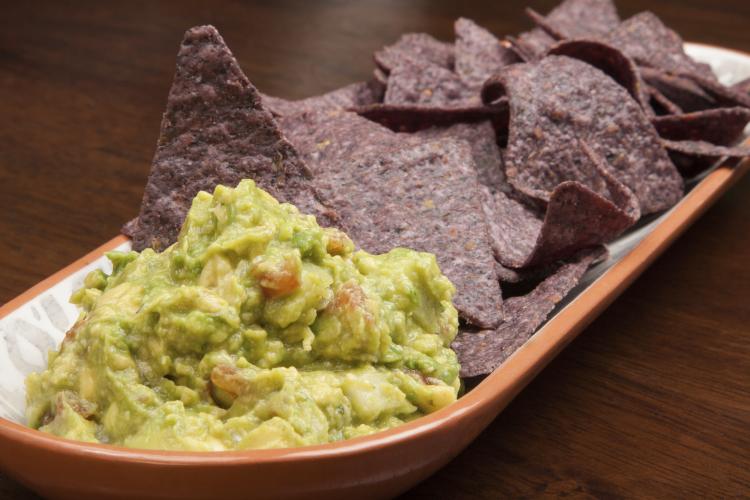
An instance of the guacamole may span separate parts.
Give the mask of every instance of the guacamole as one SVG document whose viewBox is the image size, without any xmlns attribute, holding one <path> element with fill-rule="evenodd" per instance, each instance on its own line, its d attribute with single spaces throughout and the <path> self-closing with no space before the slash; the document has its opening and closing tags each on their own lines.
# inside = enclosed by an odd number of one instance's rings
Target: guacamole
<svg viewBox="0 0 750 500">
<path fill-rule="evenodd" d="M 459 363 L 449 345 L 457 333 L 458 315 L 451 302 L 455 287 L 441 273 L 433 255 L 400 248 L 378 256 L 355 250 L 350 238 L 336 229 L 319 227 L 313 216 L 300 214 L 294 206 L 280 203 L 248 179 L 233 189 L 219 185 L 212 195 L 202 191 L 195 197 L 176 243 L 163 252 L 109 252 L 113 273 L 91 272 L 72 299 L 83 311 L 57 352 L 50 353 L 48 369 L 27 378 L 27 419 L 30 426 L 65 438 L 143 448 L 205 451 L 302 446 L 340 440 L 390 428 L 455 402 L 459 387 Z"/>
</svg>

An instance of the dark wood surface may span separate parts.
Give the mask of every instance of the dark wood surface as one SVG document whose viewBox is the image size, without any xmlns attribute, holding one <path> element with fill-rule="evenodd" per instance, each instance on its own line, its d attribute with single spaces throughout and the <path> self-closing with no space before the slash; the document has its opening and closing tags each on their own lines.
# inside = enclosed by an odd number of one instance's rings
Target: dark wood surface
<svg viewBox="0 0 750 500">
<path fill-rule="evenodd" d="M 214 23 L 221 31 L 250 78 L 263 92 L 289 98 L 316 94 L 369 76 L 372 51 L 407 31 L 425 31 L 450 40 L 455 16 L 470 16 L 499 35 L 515 33 L 530 26 L 522 13 L 525 3 L 384 0 L 369 2 L 318 2 L 76 2 L 4 2 L 0 14 L 0 250 L 0 303 L 8 300 L 116 234 L 123 223 L 137 213 L 182 32 L 193 24 Z M 750 239 L 750 181 L 748 176 L 724 197 L 534 381 L 463 454 L 409 494 L 418 497 L 484 497 L 589 496 L 709 497 L 750 495 L 750 269 L 747 262 Z M 700 0 L 655 2 L 622 0 L 618 4 L 623 17 L 649 7 L 687 39 L 750 51 L 750 2 Z M 0 498 L 30 499 L 34 495 L 0 474 Z M 545 12 L 553 2 L 532 1 L 530 5 Z"/>
</svg>

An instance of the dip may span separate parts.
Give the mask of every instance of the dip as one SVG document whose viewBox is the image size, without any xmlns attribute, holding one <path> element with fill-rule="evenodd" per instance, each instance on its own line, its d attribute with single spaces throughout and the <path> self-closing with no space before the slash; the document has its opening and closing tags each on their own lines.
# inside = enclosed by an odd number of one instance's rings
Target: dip
<svg viewBox="0 0 750 500">
<path fill-rule="evenodd" d="M 48 369 L 27 377 L 27 417 L 29 426 L 66 438 L 131 447 L 199 451 L 290 447 L 325 443 L 385 430 L 455 402 L 459 387 L 459 363 L 449 346 L 457 332 L 457 313 L 451 303 L 455 288 L 442 274 L 433 255 L 400 248 L 379 256 L 356 250 L 344 232 L 319 226 L 313 216 L 301 215 L 293 205 L 281 204 L 247 179 L 234 188 L 218 186 L 212 195 L 201 191 L 194 200 L 176 243 L 161 253 L 111 252 L 112 275 L 95 270 L 86 277 L 84 287 L 73 294 L 72 301 L 83 308 L 79 320 L 68 332 L 58 352 L 50 353 Z"/>
</svg>

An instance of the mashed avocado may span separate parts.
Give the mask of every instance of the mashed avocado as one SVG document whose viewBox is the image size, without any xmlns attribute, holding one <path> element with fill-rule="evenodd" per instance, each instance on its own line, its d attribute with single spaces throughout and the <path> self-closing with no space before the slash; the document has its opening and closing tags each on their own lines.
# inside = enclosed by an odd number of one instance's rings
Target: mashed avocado
<svg viewBox="0 0 750 500">
<path fill-rule="evenodd" d="M 71 299 L 84 311 L 56 353 L 51 353 L 47 370 L 27 377 L 27 418 L 30 426 L 67 438 L 141 448 L 209 450 L 290 447 L 335 441 L 392 427 L 448 405 L 456 399 L 459 385 L 457 358 L 449 346 L 457 331 L 457 313 L 451 303 L 454 287 L 439 271 L 434 255 L 398 248 L 380 256 L 356 251 L 348 237 L 338 230 L 318 227 L 314 217 L 302 215 L 291 205 L 281 204 L 246 179 L 235 189 L 218 186 L 213 195 L 201 191 L 195 198 L 177 242 L 162 253 L 113 252 L 107 255 L 114 265 L 112 275 L 92 271 Z"/>
</svg>

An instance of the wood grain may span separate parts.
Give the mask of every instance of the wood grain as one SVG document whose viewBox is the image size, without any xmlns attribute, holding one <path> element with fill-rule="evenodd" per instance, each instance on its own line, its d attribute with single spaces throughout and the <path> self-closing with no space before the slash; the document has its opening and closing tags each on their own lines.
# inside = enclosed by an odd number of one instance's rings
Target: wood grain
<svg viewBox="0 0 750 500">
<path fill-rule="evenodd" d="M 425 31 L 449 40 L 455 16 L 471 17 L 498 34 L 515 33 L 530 26 L 522 12 L 525 2 L 427 0 L 354 2 L 328 0 L 323 2 L 93 2 L 16 2 L 3 5 L 0 26 L 0 253 L 3 257 L 0 303 L 6 301 L 116 234 L 121 224 L 137 213 L 180 40 L 185 28 L 209 22 L 218 26 L 252 81 L 264 92 L 285 97 L 305 97 L 369 76 L 372 51 L 407 31 Z M 750 178 L 744 179 L 722 199 L 528 387 L 461 456 L 407 495 L 418 497 L 713 497 L 750 495 L 750 269 L 746 263 L 750 241 Z M 618 2 L 623 17 L 650 8 L 687 39 L 750 51 L 750 3 L 743 0 L 712 2 L 705 0 L 650 2 L 636 0 Z M 30 492 L 0 474 L 0 498 L 35 498 Z M 554 2 L 532 1 L 532 7 L 545 12 Z"/>
</svg>

